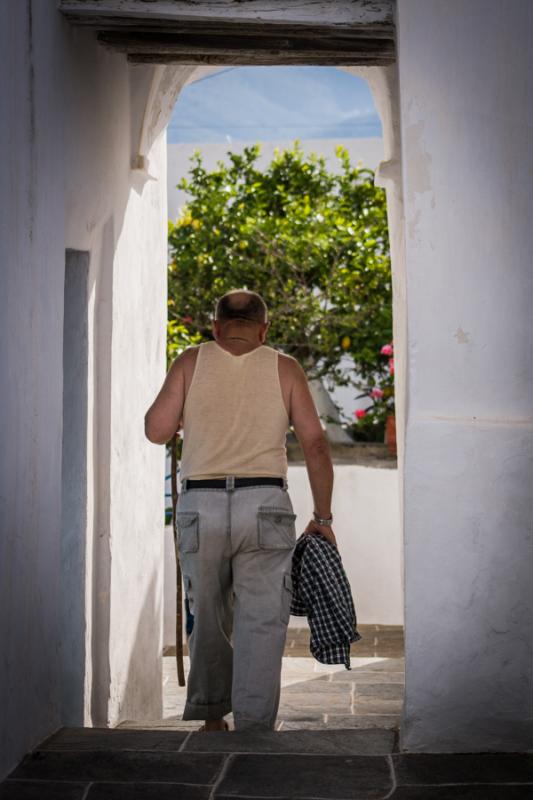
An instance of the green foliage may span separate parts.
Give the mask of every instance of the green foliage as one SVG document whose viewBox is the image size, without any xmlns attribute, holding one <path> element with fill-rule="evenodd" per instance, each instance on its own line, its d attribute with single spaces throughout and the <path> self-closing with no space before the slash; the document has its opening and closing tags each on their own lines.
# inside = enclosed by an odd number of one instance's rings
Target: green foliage
<svg viewBox="0 0 533 800">
<path fill-rule="evenodd" d="M 377 385 L 387 374 L 386 364 L 379 354 L 380 346 L 392 338 L 391 278 L 385 192 L 374 184 L 374 171 L 351 164 L 347 150 L 340 145 L 335 152 L 340 166 L 338 174 L 327 171 L 324 157 L 305 156 L 297 140 L 292 149 L 280 152 L 277 148 L 272 162 L 262 171 L 257 167 L 260 145 L 247 146 L 241 154 L 229 153 L 230 163 L 217 162 L 217 169 L 206 172 L 199 150 L 192 156 L 189 176 L 177 184 L 190 198 L 181 216 L 169 225 L 169 359 L 189 345 L 210 339 L 212 314 L 216 299 L 231 288 L 248 288 L 259 292 L 268 304 L 271 322 L 267 343 L 297 358 L 310 377 L 324 378 L 327 386 L 353 384 L 353 371 L 340 369 L 341 356 L 348 353 L 365 385 Z"/>
</svg>

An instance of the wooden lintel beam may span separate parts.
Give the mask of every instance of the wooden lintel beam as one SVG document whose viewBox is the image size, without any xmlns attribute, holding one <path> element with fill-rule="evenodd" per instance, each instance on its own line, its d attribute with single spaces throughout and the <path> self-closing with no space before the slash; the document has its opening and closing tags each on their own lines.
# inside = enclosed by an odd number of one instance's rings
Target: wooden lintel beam
<svg viewBox="0 0 533 800">
<path fill-rule="evenodd" d="M 396 57 L 372 55 L 361 55 L 355 52 L 350 55 L 345 54 L 327 55 L 306 55 L 302 53 L 272 53 L 262 52 L 259 56 L 257 51 L 247 52 L 240 51 L 236 54 L 202 54 L 193 55 L 189 53 L 175 54 L 140 53 L 131 52 L 127 54 L 127 60 L 131 63 L 146 63 L 166 65 L 173 64 L 180 65 L 251 66 L 291 66 L 305 65 L 322 66 L 386 66 L 394 63 Z"/>
<path fill-rule="evenodd" d="M 361 27 L 356 27 L 324 25 L 296 24 L 288 23 L 284 26 L 267 22 L 263 23 L 244 21 L 238 24 L 225 20 L 186 21 L 180 20 L 173 21 L 171 25 L 167 20 L 141 20 L 135 25 L 124 24 L 124 19 L 111 18 L 100 18 L 90 26 L 100 31 L 117 31 L 128 32 L 132 35 L 150 33 L 192 34 L 197 33 L 212 35 L 226 33 L 230 34 L 238 29 L 239 35 L 270 35 L 274 36 L 289 35 L 294 37 L 314 35 L 318 33 L 324 35 L 383 38 L 394 39 L 394 28 L 389 25 L 378 24 Z"/>
<path fill-rule="evenodd" d="M 282 27 L 292 23 L 297 24 L 325 25 L 337 27 L 362 28 L 374 25 L 394 26 L 394 0 L 316 0 L 304 2 L 300 0 L 149 0 L 59 0 L 59 10 L 74 23 L 100 27 L 105 20 L 121 20 L 122 25 L 134 26 L 152 21 L 161 21 L 171 25 L 176 22 L 198 21 L 203 22 L 224 21 L 235 25 L 249 22 L 278 24 Z"/>
<path fill-rule="evenodd" d="M 394 0 L 149 0 L 60 0 L 59 8 L 73 23 L 90 25 L 97 32 L 99 41 L 105 46 L 126 54 L 129 61 L 155 63 L 210 64 L 351 64 L 389 64 L 395 61 Z"/>
<path fill-rule="evenodd" d="M 226 55 L 243 53 L 270 53 L 275 52 L 289 57 L 293 54 L 307 56 L 321 56 L 333 58 L 343 55 L 350 56 L 356 53 L 360 55 L 376 55 L 394 58 L 395 50 L 393 41 L 384 39 L 358 38 L 335 36 L 284 37 L 258 36 L 215 36 L 160 34 L 144 34 L 107 31 L 98 34 L 98 41 L 115 50 L 126 53 L 172 55 L 172 54 L 209 55 L 217 54 Z"/>
</svg>

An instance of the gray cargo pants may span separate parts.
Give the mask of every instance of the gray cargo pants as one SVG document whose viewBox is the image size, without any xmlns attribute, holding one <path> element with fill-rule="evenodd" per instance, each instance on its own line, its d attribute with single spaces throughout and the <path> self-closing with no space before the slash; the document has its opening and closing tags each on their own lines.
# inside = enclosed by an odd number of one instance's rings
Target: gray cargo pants
<svg viewBox="0 0 533 800">
<path fill-rule="evenodd" d="M 180 559 L 185 589 L 194 619 L 193 631 L 189 639 L 190 669 L 187 684 L 187 700 L 182 719 L 218 719 L 233 710 L 235 730 L 250 728 L 274 729 L 279 704 L 281 664 L 290 612 L 292 590 L 291 573 L 292 555 L 296 539 L 295 516 L 285 480 L 283 487 L 261 486 L 232 488 L 233 478 L 226 478 L 226 488 L 191 488 L 180 492 L 176 517 Z"/>
</svg>

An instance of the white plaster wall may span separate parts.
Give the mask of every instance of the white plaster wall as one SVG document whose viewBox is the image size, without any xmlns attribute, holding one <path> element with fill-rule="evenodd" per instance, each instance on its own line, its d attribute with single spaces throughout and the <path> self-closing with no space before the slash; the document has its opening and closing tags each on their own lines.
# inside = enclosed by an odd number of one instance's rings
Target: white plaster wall
<svg viewBox="0 0 533 800">
<path fill-rule="evenodd" d="M 0 171 L 0 368 L 2 385 L 0 423 L 0 640 L 1 644 L 0 707 L 0 777 L 13 767 L 24 752 L 60 724 L 60 542 L 61 520 L 62 359 L 64 251 L 64 189 L 62 80 L 58 79 L 64 67 L 59 31 L 48 18 L 50 4 L 13 3 L 5 0 L 0 4 L 0 59 L 0 139 L 3 156 Z"/>
<path fill-rule="evenodd" d="M 157 180 L 146 183 L 140 192 L 131 193 L 121 235 L 117 243 L 114 268 L 113 337 L 112 374 L 114 378 L 112 408 L 111 507 L 111 617 L 110 668 L 113 677 L 108 716 L 111 725 L 123 719 L 152 719 L 162 715 L 161 676 L 164 502 L 160 492 L 161 482 L 164 478 L 164 448 L 151 445 L 144 436 L 144 414 L 159 390 L 166 364 L 166 185 L 166 144 L 164 132 L 151 148 L 151 169 Z"/>
<path fill-rule="evenodd" d="M 333 525 L 344 567 L 351 586 L 358 623 L 370 624 L 403 625 L 403 598 L 401 580 L 401 531 L 399 511 L 398 470 L 339 464 L 334 466 L 334 486 L 332 503 Z M 289 466 L 288 474 L 289 492 L 297 518 L 296 522 L 298 535 L 303 532 L 312 516 L 313 502 L 306 466 Z M 306 625 L 305 618 L 292 616 L 291 624 Z"/>
<path fill-rule="evenodd" d="M 97 46 L 90 31 L 69 28 L 69 52 L 72 59 L 69 86 L 69 113 L 66 156 L 68 160 L 67 246 L 91 252 L 90 288 L 88 473 L 89 477 L 87 549 L 85 724 L 113 725 L 126 718 L 157 718 L 161 712 L 161 601 L 162 595 L 164 502 L 159 490 L 164 474 L 164 449 L 150 444 L 144 436 L 144 414 L 159 389 L 165 373 L 166 281 L 166 145 L 164 134 L 158 135 L 147 154 L 150 160 L 150 176 L 130 168 L 138 149 L 145 109 L 149 97 L 153 68 L 129 67 L 124 58 Z"/>
<path fill-rule="evenodd" d="M 470 0 L 398 0 L 397 11 L 406 233 L 408 330 L 408 411 L 405 450 L 406 694 L 400 745 L 406 750 L 449 751 L 526 750 L 533 740 L 533 584 L 530 577 L 533 560 L 532 498 L 533 472 L 533 272 L 530 265 L 533 248 L 533 162 L 532 147 L 533 6 L 529 0 Z"/>
<path fill-rule="evenodd" d="M 2 656 L 0 776 L 5 775 L 28 750 L 62 724 L 112 724 L 126 717 L 158 717 L 161 712 L 161 625 L 164 449 L 144 439 L 143 418 L 165 375 L 166 267 L 166 167 L 164 135 L 152 139 L 148 148 L 151 176 L 131 170 L 131 160 L 139 148 L 141 125 L 154 71 L 152 67 L 129 67 L 125 59 L 98 46 L 91 31 L 70 28 L 60 15 L 55 1 L 14 3 L 2 1 L 0 89 L 4 167 L 0 170 L 1 236 L 0 347 L 3 382 L 2 400 L 0 601 L 2 609 Z M 89 372 L 87 476 L 87 536 L 80 549 L 85 561 L 85 629 L 79 632 L 79 602 L 61 604 L 61 498 L 63 309 L 65 248 L 89 252 Z M 81 659 L 84 696 L 73 709 L 60 684 L 72 654 Z"/>
<path fill-rule="evenodd" d="M 399 505 L 398 470 L 374 468 L 356 465 L 335 465 L 333 503 L 334 529 L 343 563 L 352 591 L 358 623 L 369 624 L 403 625 L 402 551 Z M 305 466 L 291 465 L 288 470 L 289 493 L 296 515 L 297 536 L 303 532 L 312 515 L 313 501 Z M 173 645 L 175 641 L 175 559 L 172 527 L 168 525 L 165 535 L 165 584 L 164 639 L 165 645 Z M 290 627 L 307 627 L 306 617 L 291 616 Z"/>
</svg>

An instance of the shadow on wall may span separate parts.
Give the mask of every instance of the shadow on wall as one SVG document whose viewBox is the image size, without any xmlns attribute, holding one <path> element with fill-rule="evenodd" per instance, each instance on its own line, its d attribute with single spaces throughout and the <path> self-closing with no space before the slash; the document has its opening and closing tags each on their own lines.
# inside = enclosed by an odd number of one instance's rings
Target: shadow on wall
<svg viewBox="0 0 533 800">
<path fill-rule="evenodd" d="M 62 449 L 62 512 L 61 535 L 61 720 L 64 725 L 84 725 L 84 694 L 86 649 L 85 631 L 87 496 L 88 353 L 88 287 L 89 253 L 67 249 L 65 268 L 63 343 L 63 426 Z"/>
<path fill-rule="evenodd" d="M 162 592 L 161 575 L 154 572 L 150 578 L 133 639 L 127 670 L 119 702 L 119 714 L 116 724 L 131 718 L 141 721 L 146 721 L 163 718 L 162 673 L 162 640 L 155 655 L 152 647 L 146 647 L 145 643 L 151 641 L 154 629 L 161 628 L 162 606 Z M 147 709 L 146 713 L 139 713 L 139 709 Z M 154 679 L 150 683 L 149 675 Z"/>
<path fill-rule="evenodd" d="M 100 270 L 98 278 L 94 277 L 95 315 L 93 330 L 94 383 L 93 422 L 93 486 L 94 510 L 92 540 L 92 603 L 91 658 L 92 662 L 91 719 L 94 725 L 108 725 L 108 703 L 111 681 L 109 645 L 110 641 L 111 561 L 110 535 L 111 531 L 110 509 L 111 463 L 112 314 L 114 258 L 116 243 L 114 218 L 110 217 L 103 227 L 99 262 Z"/>
</svg>

